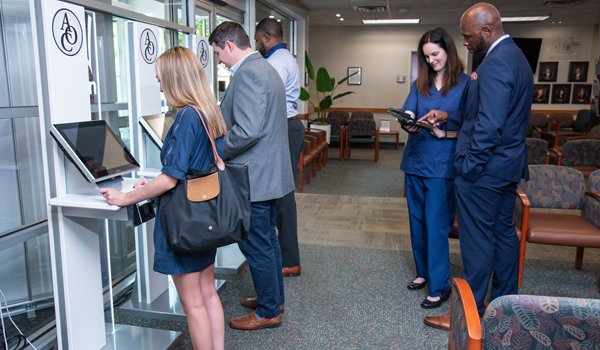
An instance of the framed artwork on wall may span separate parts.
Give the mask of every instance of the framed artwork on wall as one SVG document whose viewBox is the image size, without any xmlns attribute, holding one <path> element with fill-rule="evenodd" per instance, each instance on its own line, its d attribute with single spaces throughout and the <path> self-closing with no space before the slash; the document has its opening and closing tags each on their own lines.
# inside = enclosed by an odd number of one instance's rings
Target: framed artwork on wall
<svg viewBox="0 0 600 350">
<path fill-rule="evenodd" d="M 574 84 L 573 88 L 573 92 L 571 102 L 573 104 L 590 104 L 590 101 L 592 85 L 590 84 Z"/>
<path fill-rule="evenodd" d="M 348 67 L 347 72 L 347 74 L 349 77 L 347 81 L 348 85 L 361 85 L 362 83 L 362 68 L 360 67 Z"/>
<path fill-rule="evenodd" d="M 589 62 L 570 62 L 569 65 L 568 82 L 587 82 L 587 78 L 588 72 Z"/>
<path fill-rule="evenodd" d="M 538 82 L 557 82 L 558 62 L 540 62 L 538 72 Z"/>
<path fill-rule="evenodd" d="M 549 102 L 550 90 L 550 84 L 534 84 L 534 90 L 533 103 L 543 103 L 545 104 Z"/>
<path fill-rule="evenodd" d="M 571 84 L 554 84 L 552 87 L 552 96 L 551 103 L 556 104 L 567 104 L 570 102 Z"/>
</svg>

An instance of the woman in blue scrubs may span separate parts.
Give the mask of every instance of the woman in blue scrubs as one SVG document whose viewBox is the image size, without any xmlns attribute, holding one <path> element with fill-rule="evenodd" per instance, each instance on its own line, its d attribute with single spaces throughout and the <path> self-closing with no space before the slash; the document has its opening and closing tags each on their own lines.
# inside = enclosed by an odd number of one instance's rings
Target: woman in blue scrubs
<svg viewBox="0 0 600 350">
<path fill-rule="evenodd" d="M 184 179 L 190 169 L 200 170 L 208 168 L 215 162 L 212 146 L 199 115 L 191 105 L 197 106 L 202 112 L 202 117 L 210 134 L 214 136 L 217 152 L 221 151 L 223 144 L 222 136 L 226 133 L 226 125 L 199 60 L 193 52 L 183 47 L 175 47 L 168 50 L 157 59 L 156 66 L 157 79 L 168 103 L 178 109 L 176 117 L 165 138 L 161 152 L 162 169 L 160 174 L 152 181 L 143 180 L 135 186 L 135 190 L 125 193 L 106 188 L 99 189 L 110 205 L 126 206 L 148 199 L 158 197 L 175 187 L 179 181 Z M 220 298 L 215 289 L 214 268 L 216 249 L 211 249 L 192 256 L 179 256 L 175 254 L 168 243 L 159 212 L 157 211 L 154 230 L 154 270 L 160 273 L 171 275 L 177 289 L 186 316 L 192 344 L 194 349 L 224 349 L 224 316 Z"/>
<path fill-rule="evenodd" d="M 409 135 L 401 166 L 405 174 L 407 201 L 409 212 L 412 248 L 418 277 L 406 286 L 411 290 L 418 290 L 428 285 L 428 295 L 420 305 L 427 309 L 438 307 L 450 297 L 449 269 L 450 271 L 448 238 L 455 216 L 453 173 L 452 165 L 456 141 L 447 130 L 459 130 L 461 121 L 460 114 L 461 104 L 469 79 L 463 72 L 464 66 L 459 57 L 454 43 L 447 31 L 442 28 L 435 28 L 428 31 L 421 37 L 418 48 L 418 77 L 411 87 L 403 109 L 415 119 L 426 120 L 429 115 L 437 113 L 448 113 L 449 117 L 446 124 L 438 125 L 439 130 L 435 134 L 415 127 L 403 126 Z"/>
</svg>

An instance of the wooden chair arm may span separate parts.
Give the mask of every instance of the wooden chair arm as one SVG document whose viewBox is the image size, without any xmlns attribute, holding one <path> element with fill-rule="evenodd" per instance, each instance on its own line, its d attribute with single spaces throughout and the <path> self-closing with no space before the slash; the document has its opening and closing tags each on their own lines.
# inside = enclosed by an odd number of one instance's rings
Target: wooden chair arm
<svg viewBox="0 0 600 350">
<path fill-rule="evenodd" d="M 529 200 L 526 195 L 522 189 L 518 187 L 517 190 L 517 195 L 519 199 L 522 204 L 521 219 L 520 231 L 521 233 L 519 241 L 519 265 L 518 284 L 518 288 L 521 288 L 522 284 L 524 264 L 525 258 L 525 252 L 527 240 L 529 220 L 530 216 L 530 209 L 531 205 Z"/>
<path fill-rule="evenodd" d="M 557 158 L 557 165 L 561 165 L 562 163 L 562 156 L 563 156 L 562 152 L 560 148 L 555 146 L 555 147 L 550 148 L 550 150 L 549 151 L 555 154 L 556 154 Z"/>
<path fill-rule="evenodd" d="M 598 192 L 593 192 L 587 191 L 589 192 L 585 192 L 586 195 L 598 200 L 600 200 L 600 193 Z"/>
<path fill-rule="evenodd" d="M 576 136 L 573 136 L 567 137 L 565 142 L 571 141 L 574 140 L 587 139 L 587 135 L 580 135 Z"/>
</svg>

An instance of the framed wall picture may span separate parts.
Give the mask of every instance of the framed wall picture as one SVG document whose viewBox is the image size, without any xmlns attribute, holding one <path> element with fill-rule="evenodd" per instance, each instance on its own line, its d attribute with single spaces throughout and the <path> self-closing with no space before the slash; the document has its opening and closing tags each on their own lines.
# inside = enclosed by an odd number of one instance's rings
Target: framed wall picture
<svg viewBox="0 0 600 350">
<path fill-rule="evenodd" d="M 541 103 L 546 104 L 549 102 L 550 90 L 550 84 L 534 84 L 534 90 L 533 103 Z"/>
<path fill-rule="evenodd" d="M 558 62 L 540 62 L 538 72 L 538 82 L 557 82 Z"/>
<path fill-rule="evenodd" d="M 569 65 L 568 82 L 587 82 L 587 78 L 588 72 L 589 62 L 570 62 Z"/>
<path fill-rule="evenodd" d="M 552 87 L 552 94 L 551 103 L 556 104 L 567 104 L 570 102 L 571 84 L 554 84 Z"/>
<path fill-rule="evenodd" d="M 573 104 L 590 104 L 591 93 L 592 85 L 590 84 L 574 84 L 573 88 L 573 92 L 571 100 L 572 105 Z"/>
<path fill-rule="evenodd" d="M 348 67 L 347 71 L 348 73 L 347 74 L 349 77 L 347 81 L 348 85 L 361 85 L 362 83 L 362 68 L 360 67 Z"/>
</svg>

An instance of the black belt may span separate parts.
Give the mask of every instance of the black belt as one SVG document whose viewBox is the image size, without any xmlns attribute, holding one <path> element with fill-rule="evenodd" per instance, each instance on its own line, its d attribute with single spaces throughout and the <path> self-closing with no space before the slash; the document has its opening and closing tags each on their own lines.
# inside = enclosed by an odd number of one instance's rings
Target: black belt
<svg viewBox="0 0 600 350">
<path fill-rule="evenodd" d="M 287 118 L 289 120 L 287 121 L 297 120 L 301 120 L 298 116 L 295 116 Z"/>
</svg>

